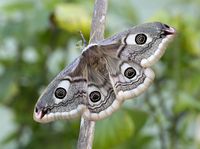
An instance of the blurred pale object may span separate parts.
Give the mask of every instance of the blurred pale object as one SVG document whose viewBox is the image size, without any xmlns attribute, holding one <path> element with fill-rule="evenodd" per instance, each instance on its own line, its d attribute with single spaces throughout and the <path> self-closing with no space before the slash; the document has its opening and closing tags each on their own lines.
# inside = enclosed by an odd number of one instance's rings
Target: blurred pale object
<svg viewBox="0 0 200 149">
<path fill-rule="evenodd" d="M 81 30 L 84 34 L 87 33 L 89 33 L 90 27 L 91 19 L 89 15 L 86 10 L 82 6 L 75 4 L 77 5 L 71 4 L 60 4 L 56 6 L 54 14 L 56 24 L 61 28 L 69 32 L 76 32 Z"/>
</svg>

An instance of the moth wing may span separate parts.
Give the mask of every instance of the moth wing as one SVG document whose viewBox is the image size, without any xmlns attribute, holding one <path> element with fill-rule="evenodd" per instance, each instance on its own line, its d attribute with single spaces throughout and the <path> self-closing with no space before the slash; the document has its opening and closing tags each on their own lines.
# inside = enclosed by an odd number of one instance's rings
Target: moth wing
<svg viewBox="0 0 200 149">
<path fill-rule="evenodd" d="M 113 87 L 110 80 L 108 71 L 106 67 L 106 63 L 105 58 L 100 58 L 97 63 L 89 65 L 87 71 L 88 69 L 88 101 L 87 110 L 84 111 L 83 115 L 86 119 L 93 120 L 99 120 L 109 116 L 110 115 L 119 108 L 122 102 L 122 101 L 116 99 L 116 95 L 114 91 Z"/>
<path fill-rule="evenodd" d="M 136 63 L 146 68 L 151 66 L 157 62 L 165 52 L 165 49 L 169 41 L 171 41 L 174 36 L 176 31 L 171 27 L 168 26 L 168 25 L 157 22 L 153 23 L 148 23 L 137 26 L 123 32 L 117 34 L 98 43 L 100 48 L 104 54 L 105 54 L 114 58 L 120 59 L 126 61 L 131 61 Z"/>
<path fill-rule="evenodd" d="M 155 76 L 154 73 L 150 67 L 159 60 L 162 55 L 164 54 L 167 43 L 173 38 L 175 34 L 175 30 L 167 25 L 157 22 L 153 23 L 147 23 L 142 25 L 136 26 L 130 29 L 115 35 L 98 43 L 99 48 L 106 56 L 107 63 L 107 67 L 109 74 L 110 79 L 116 95 L 117 99 L 122 100 L 128 99 L 137 96 L 145 91 L 149 87 Z"/>
<path fill-rule="evenodd" d="M 147 89 L 151 84 L 154 79 L 155 76 L 154 73 L 151 68 L 144 68 L 142 67 L 138 64 L 134 62 L 126 61 L 124 61 L 109 57 L 107 57 L 107 68 L 109 72 L 109 76 L 116 95 L 117 99 L 121 101 L 135 97 L 147 90 Z"/>
<path fill-rule="evenodd" d="M 87 81 L 85 72 L 86 68 L 85 60 L 80 58 L 78 58 L 56 76 L 53 81 L 49 84 L 40 97 L 37 102 L 35 106 L 34 115 L 34 119 L 38 122 L 45 123 L 59 119 L 67 119 L 76 117 L 79 115 L 81 115 L 86 108 L 87 102 Z"/>
</svg>

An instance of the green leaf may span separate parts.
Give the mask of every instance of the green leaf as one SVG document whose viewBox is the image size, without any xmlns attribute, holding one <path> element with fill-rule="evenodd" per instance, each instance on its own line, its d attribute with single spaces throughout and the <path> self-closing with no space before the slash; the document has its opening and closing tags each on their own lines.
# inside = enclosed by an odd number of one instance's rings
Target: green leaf
<svg viewBox="0 0 200 149">
<path fill-rule="evenodd" d="M 34 2 L 32 1 L 27 1 L 21 0 L 23 1 L 18 2 L 20 1 L 14 1 L 11 3 L 10 3 L 3 5 L 2 10 L 9 13 L 12 13 L 20 10 L 23 11 L 32 9 L 33 7 Z"/>
<path fill-rule="evenodd" d="M 134 144 L 134 148 L 139 149 L 144 149 L 148 148 L 148 147 L 151 142 L 152 140 L 153 142 L 153 136 L 149 135 L 139 134 L 139 136 L 138 134 L 136 138 L 135 136 Z"/>
<path fill-rule="evenodd" d="M 140 149 L 144 148 L 145 149 L 153 139 L 153 137 L 151 135 L 147 134 L 144 133 L 143 128 L 145 125 L 148 119 L 148 113 L 145 112 L 141 110 L 137 109 L 135 109 L 125 108 L 124 110 L 131 118 L 134 123 L 134 130 L 135 130 L 131 137 L 127 138 L 126 141 L 121 144 L 117 144 L 119 145 L 115 146 L 115 149 L 125 149 L 123 148 L 130 149 L 135 148 Z"/>
<path fill-rule="evenodd" d="M 15 72 L 11 71 L 13 70 L 8 70 L 2 77 L 1 75 L 0 82 L 0 98 L 1 102 L 4 101 L 2 102 L 6 102 L 11 99 L 12 99 L 13 96 L 18 92 L 18 88 L 17 84 L 15 80 L 15 74 L 16 76 Z"/>
<path fill-rule="evenodd" d="M 148 118 L 148 113 L 145 112 L 141 110 L 137 109 L 124 108 L 126 109 L 125 110 L 130 116 L 134 123 L 135 129 L 135 134 L 136 136 L 138 131 L 139 132 L 145 124 L 147 122 Z"/>
<path fill-rule="evenodd" d="M 200 105 L 199 101 L 194 98 L 194 97 L 189 94 L 185 92 L 181 92 L 178 94 L 178 98 L 176 103 L 174 107 L 174 112 L 177 113 L 187 110 L 195 110 L 200 111 Z"/>
<path fill-rule="evenodd" d="M 96 131 L 95 133 L 94 146 L 95 149 L 109 149 L 113 147 L 118 144 L 122 143 L 127 139 L 134 134 L 134 124 L 132 120 L 130 115 L 128 113 L 121 110 L 112 115 L 112 116 L 107 118 L 107 119 L 97 122 Z"/>
</svg>

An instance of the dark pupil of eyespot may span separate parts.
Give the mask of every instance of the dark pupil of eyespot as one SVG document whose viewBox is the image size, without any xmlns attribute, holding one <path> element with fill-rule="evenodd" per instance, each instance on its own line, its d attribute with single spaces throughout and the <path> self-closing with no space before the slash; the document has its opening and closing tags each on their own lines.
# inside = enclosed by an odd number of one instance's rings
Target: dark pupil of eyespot
<svg viewBox="0 0 200 149">
<path fill-rule="evenodd" d="M 136 74 L 135 68 L 134 70 L 132 67 L 130 67 L 126 69 L 124 73 L 125 77 L 129 78 L 127 79 L 132 79 Z"/>
<path fill-rule="evenodd" d="M 98 102 L 101 98 L 101 96 L 100 92 L 96 91 L 94 91 L 90 93 L 89 97 L 92 102 Z"/>
<path fill-rule="evenodd" d="M 147 39 L 147 36 L 144 34 L 137 34 L 135 38 L 135 42 L 138 44 L 140 44 L 140 45 L 145 43 Z"/>
<path fill-rule="evenodd" d="M 65 92 L 67 91 L 63 88 L 60 87 L 56 89 L 55 93 L 55 97 L 61 99 L 63 99 L 65 97 L 67 92 Z"/>
</svg>

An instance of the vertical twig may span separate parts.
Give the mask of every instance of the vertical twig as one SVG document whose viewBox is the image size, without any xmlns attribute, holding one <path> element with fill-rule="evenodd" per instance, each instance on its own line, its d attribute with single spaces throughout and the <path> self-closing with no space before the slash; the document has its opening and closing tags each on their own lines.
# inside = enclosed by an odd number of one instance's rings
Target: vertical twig
<svg viewBox="0 0 200 149">
<path fill-rule="evenodd" d="M 107 0 L 95 0 L 95 2 L 93 14 L 91 29 L 90 36 L 90 42 L 93 43 L 97 42 L 97 41 L 105 39 L 104 38 L 104 32 L 106 19 L 107 7 L 108 3 Z M 93 140 L 95 128 L 95 122 L 86 120 L 82 117 L 81 120 L 80 130 L 78 142 L 77 148 L 80 149 L 92 149 Z"/>
<path fill-rule="evenodd" d="M 104 32 L 106 19 L 107 7 L 108 3 L 107 0 L 96 0 L 95 2 L 93 16 L 90 35 L 91 40 L 90 38 L 91 43 L 93 42 L 97 42 L 97 41 L 105 39 L 104 38 Z"/>
</svg>

